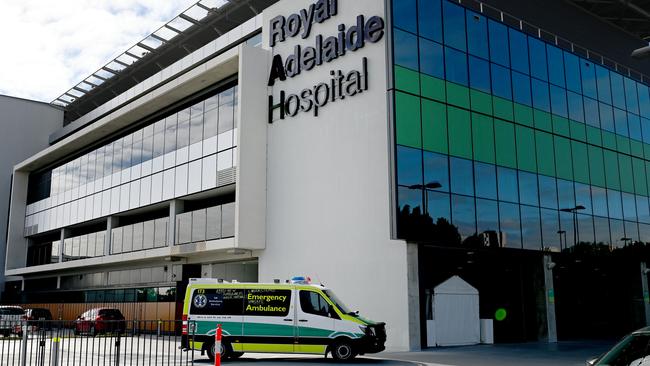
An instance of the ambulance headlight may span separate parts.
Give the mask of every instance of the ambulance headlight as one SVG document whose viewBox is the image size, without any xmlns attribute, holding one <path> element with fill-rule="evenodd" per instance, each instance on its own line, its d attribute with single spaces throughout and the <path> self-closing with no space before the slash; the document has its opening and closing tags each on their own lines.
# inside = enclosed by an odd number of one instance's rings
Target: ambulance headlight
<svg viewBox="0 0 650 366">
<path fill-rule="evenodd" d="M 373 328 L 369 326 L 360 326 L 360 328 L 364 334 L 368 335 L 369 336 L 375 336 L 375 333 Z"/>
</svg>

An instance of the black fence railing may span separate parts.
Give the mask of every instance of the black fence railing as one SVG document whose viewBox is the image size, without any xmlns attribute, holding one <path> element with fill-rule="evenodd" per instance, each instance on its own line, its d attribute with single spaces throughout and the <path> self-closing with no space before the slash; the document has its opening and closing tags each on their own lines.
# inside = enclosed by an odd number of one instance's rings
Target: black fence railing
<svg viewBox="0 0 650 366">
<path fill-rule="evenodd" d="M 0 326 L 0 365 L 23 366 L 161 366 L 194 365 L 196 360 L 200 364 L 210 364 L 207 357 L 201 355 L 201 351 L 188 349 L 187 345 L 194 338 L 193 334 L 181 335 L 182 321 L 163 321 L 159 320 L 147 321 L 109 320 L 43 321 L 13 320 L 1 319 Z M 189 325 L 190 332 L 196 328 Z"/>
</svg>

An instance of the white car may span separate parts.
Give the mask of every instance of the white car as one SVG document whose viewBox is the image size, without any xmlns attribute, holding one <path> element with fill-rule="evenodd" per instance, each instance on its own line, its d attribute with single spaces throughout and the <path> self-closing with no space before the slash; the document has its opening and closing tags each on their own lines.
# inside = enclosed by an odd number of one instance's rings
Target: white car
<svg viewBox="0 0 650 366">
<path fill-rule="evenodd" d="M 616 366 L 620 365 L 631 366 L 650 366 L 650 327 L 646 327 L 633 332 L 625 337 L 606 353 L 600 357 L 587 361 L 587 366 Z"/>
<path fill-rule="evenodd" d="M 17 334 L 20 330 L 21 322 L 24 320 L 25 312 L 21 307 L 15 306 L 0 306 L 0 333 L 6 337 L 13 333 Z"/>
</svg>

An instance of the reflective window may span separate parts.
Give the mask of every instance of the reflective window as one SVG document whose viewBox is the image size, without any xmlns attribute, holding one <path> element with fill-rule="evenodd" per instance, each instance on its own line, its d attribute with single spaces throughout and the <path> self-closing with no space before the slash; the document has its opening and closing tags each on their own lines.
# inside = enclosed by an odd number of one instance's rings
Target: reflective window
<svg viewBox="0 0 650 366">
<path fill-rule="evenodd" d="M 457 195 L 452 195 L 451 205 L 452 209 L 452 222 L 458 229 L 461 235 L 461 239 L 463 240 L 469 236 L 474 235 L 476 232 L 475 205 L 473 197 L 469 197 Z"/>
<path fill-rule="evenodd" d="M 626 104 L 627 110 L 635 114 L 639 114 L 639 110 L 637 90 L 636 83 L 635 81 L 629 78 L 624 78 L 625 95 L 626 99 Z"/>
<path fill-rule="evenodd" d="M 576 121 L 584 122 L 584 115 L 583 98 L 581 95 L 571 92 L 567 93 L 568 100 L 569 118 Z"/>
<path fill-rule="evenodd" d="M 424 165 L 424 184 L 430 189 L 445 191 L 449 191 L 449 169 L 447 156 L 440 154 L 423 151 Z"/>
<path fill-rule="evenodd" d="M 524 249 L 538 250 L 542 250 L 542 242 L 540 220 L 540 213 L 539 208 L 522 205 L 520 206 L 521 216 L 522 240 Z"/>
<path fill-rule="evenodd" d="M 589 185 L 578 183 L 574 183 L 575 189 L 575 196 L 576 206 L 582 206 L 586 208 L 580 211 L 581 213 L 586 214 L 591 214 L 593 213 L 592 209 L 591 190 Z"/>
<path fill-rule="evenodd" d="M 540 109 L 547 112 L 551 112 L 551 105 L 549 95 L 549 87 L 548 83 L 534 79 L 531 79 L 532 83 L 532 95 L 533 107 Z"/>
<path fill-rule="evenodd" d="M 607 189 L 607 194 L 609 214 L 609 218 L 623 219 L 623 214 L 621 196 L 621 192 L 609 189 Z"/>
<path fill-rule="evenodd" d="M 523 171 L 519 171 L 518 178 L 519 176 L 519 183 L 520 203 L 535 206 L 539 206 L 537 179 L 537 175 Z"/>
<path fill-rule="evenodd" d="M 467 58 L 466 54 L 445 46 L 445 54 L 446 76 L 446 80 L 453 82 L 463 85 L 468 86 L 468 79 Z"/>
<path fill-rule="evenodd" d="M 476 192 L 476 196 L 479 197 L 494 199 L 497 199 L 497 192 L 496 169 L 494 165 L 475 162 L 474 165 L 474 173 Z"/>
<path fill-rule="evenodd" d="M 532 107 L 531 92 L 531 88 L 530 79 L 528 76 L 521 74 L 517 72 L 513 72 L 512 74 L 513 96 L 513 100 L 518 103 L 527 105 Z"/>
<path fill-rule="evenodd" d="M 418 70 L 418 42 L 416 36 L 406 32 L 395 29 L 394 32 L 394 58 L 395 64 L 415 70 Z"/>
<path fill-rule="evenodd" d="M 598 96 L 598 100 L 606 103 L 611 104 L 612 102 L 610 81 L 609 70 L 599 65 L 595 65 Z"/>
<path fill-rule="evenodd" d="M 531 76 L 542 80 L 546 81 L 548 80 L 546 48 L 545 43 L 538 39 L 532 37 L 528 37 L 529 51 L 529 58 L 531 70 Z"/>
<path fill-rule="evenodd" d="M 177 116 L 176 114 L 175 114 L 170 116 L 165 119 L 165 135 L 164 152 L 167 153 L 174 151 L 177 148 L 176 143 Z"/>
<path fill-rule="evenodd" d="M 641 222 L 650 224 L 650 212 L 648 202 L 648 198 L 644 196 L 640 196 L 638 195 L 636 196 L 636 200 L 637 216 L 639 221 Z"/>
<path fill-rule="evenodd" d="M 405 0 L 401 1 L 392 1 L 393 5 L 392 12 L 393 22 L 394 26 L 408 31 L 413 33 L 417 33 L 417 25 L 416 21 L 417 17 L 416 12 L 416 0 Z"/>
<path fill-rule="evenodd" d="M 488 62 L 482 59 L 471 56 L 469 58 L 470 82 L 470 87 L 476 89 L 480 90 L 489 94 L 491 90 L 490 83 L 490 67 Z"/>
<path fill-rule="evenodd" d="M 594 229 L 595 235 L 594 242 L 598 244 L 609 246 L 611 245 L 611 242 L 609 226 L 609 221 L 607 218 L 603 218 L 595 216 L 594 218 Z"/>
<path fill-rule="evenodd" d="M 509 67 L 510 65 L 509 47 L 508 36 L 508 28 L 504 25 L 498 22 L 492 20 L 488 20 L 489 45 L 490 51 L 490 57 L 491 61 L 501 65 Z"/>
<path fill-rule="evenodd" d="M 518 181 L 517 174 L 516 170 L 506 168 L 502 167 L 497 167 L 498 191 L 498 196 L 500 200 L 514 202 L 518 202 Z"/>
<path fill-rule="evenodd" d="M 577 214 L 575 217 L 578 231 L 577 232 L 577 239 L 578 243 L 584 243 L 591 244 L 595 242 L 593 222 L 593 216 L 580 214 Z"/>
<path fill-rule="evenodd" d="M 540 209 L 542 231 L 543 247 L 546 248 L 559 248 L 560 238 L 561 233 L 557 233 L 560 230 L 558 216 L 558 212 L 555 210 L 545 209 Z"/>
<path fill-rule="evenodd" d="M 489 59 L 488 42 L 487 19 L 483 16 L 469 10 L 466 12 L 468 52 L 473 55 L 478 56 L 485 59 Z"/>
<path fill-rule="evenodd" d="M 622 192 L 622 197 L 623 217 L 625 220 L 636 221 L 637 217 L 636 206 L 636 199 L 633 194 Z"/>
<path fill-rule="evenodd" d="M 558 209 L 557 187 L 555 178 L 541 175 L 538 176 L 540 196 L 540 205 L 547 208 Z"/>
<path fill-rule="evenodd" d="M 466 51 L 465 12 L 464 8 L 448 1 L 443 1 L 443 17 L 444 37 L 444 41 L 446 45 L 453 47 L 459 50 Z"/>
<path fill-rule="evenodd" d="M 560 210 L 572 209 L 576 207 L 574 191 L 574 184 L 573 182 L 560 179 L 557 180 L 558 198 L 558 202 Z"/>
<path fill-rule="evenodd" d="M 440 0 L 428 0 L 426 1 L 418 1 L 419 27 L 419 35 L 436 41 L 442 43 L 442 23 L 441 4 Z M 401 24 L 407 23 L 404 25 L 395 25 L 407 30 L 411 28 L 410 24 L 408 24 L 411 20 L 407 21 L 409 22 L 400 21 Z M 407 1 L 406 4 L 399 4 L 399 7 L 411 7 L 411 2 Z M 405 13 L 410 16 L 411 14 L 410 8 Z M 394 5 L 400 1 L 393 1 Z M 404 15 L 401 16 L 403 19 Z"/>
<path fill-rule="evenodd" d="M 614 115 L 615 129 L 617 134 L 624 136 L 629 136 L 629 133 L 627 119 L 627 113 L 624 111 L 620 109 L 616 108 L 614 108 Z"/>
<path fill-rule="evenodd" d="M 521 248 L 522 244 L 521 237 L 521 225 L 519 211 L 519 206 L 515 204 L 500 202 L 499 205 L 499 209 L 500 229 L 502 236 L 502 246 L 512 248 Z"/>
<path fill-rule="evenodd" d="M 585 97 L 583 100 L 584 101 L 585 121 L 586 123 L 595 127 L 600 128 L 599 104 L 596 100 Z"/>
<path fill-rule="evenodd" d="M 426 195 L 427 201 L 427 211 L 435 224 L 440 218 L 444 219 L 448 222 L 451 222 L 450 194 L 433 191 L 428 191 Z M 417 204 L 415 202 L 411 204 Z"/>
<path fill-rule="evenodd" d="M 529 74 L 528 44 L 526 35 L 514 29 L 510 28 L 509 31 L 510 53 L 511 61 L 511 67 L 512 69 L 525 74 Z"/>
<path fill-rule="evenodd" d="M 500 97 L 511 100 L 512 99 L 511 78 L 510 70 L 504 67 L 500 66 L 496 64 L 491 64 L 492 78 L 492 83 L 493 94 Z"/>
<path fill-rule="evenodd" d="M 498 203 L 495 201 L 484 199 L 476 199 L 477 232 L 478 234 L 485 233 L 499 233 L 499 228 Z"/>
<path fill-rule="evenodd" d="M 548 69 L 549 73 L 549 82 L 558 86 L 565 87 L 565 78 L 564 69 L 563 52 L 558 48 L 547 44 Z"/>
<path fill-rule="evenodd" d="M 629 137 L 636 140 L 641 141 L 642 139 L 641 122 L 640 117 L 631 113 L 627 113 L 627 117 L 629 133 Z"/>
<path fill-rule="evenodd" d="M 451 192 L 466 195 L 474 195 L 473 180 L 473 169 L 472 162 L 469 160 L 452 157 L 450 159 L 451 185 Z"/>
<path fill-rule="evenodd" d="M 579 58 L 576 56 L 567 52 L 564 52 L 564 56 L 565 72 L 566 79 L 567 89 L 577 93 L 582 93 L 580 70 Z"/>
<path fill-rule="evenodd" d="M 552 113 L 566 118 L 568 115 L 567 97 L 565 89 L 561 88 L 557 86 L 551 85 L 550 88 L 550 95 L 551 107 Z"/>
<path fill-rule="evenodd" d="M 407 186 L 416 185 L 422 185 L 423 180 L 422 177 L 422 152 L 421 150 L 400 146 L 397 147 L 397 168 L 398 184 Z"/>
<path fill-rule="evenodd" d="M 597 89 L 595 69 L 594 64 L 588 61 L 581 60 L 581 69 L 582 87 L 582 91 L 584 95 L 594 99 L 598 98 L 597 97 Z"/>
<path fill-rule="evenodd" d="M 603 103 L 599 103 L 599 113 L 601 124 L 601 128 L 607 131 L 615 132 L 615 125 L 614 120 L 613 111 L 612 107 L 608 105 Z"/>
<path fill-rule="evenodd" d="M 444 78 L 444 59 L 443 48 L 440 44 L 420 38 L 419 40 L 420 44 L 420 72 L 439 78 Z"/>
<path fill-rule="evenodd" d="M 623 82 L 623 77 L 619 74 L 614 72 L 610 72 L 610 76 L 612 97 L 613 105 L 619 108 L 624 109 L 626 108 L 625 93 Z"/>
</svg>

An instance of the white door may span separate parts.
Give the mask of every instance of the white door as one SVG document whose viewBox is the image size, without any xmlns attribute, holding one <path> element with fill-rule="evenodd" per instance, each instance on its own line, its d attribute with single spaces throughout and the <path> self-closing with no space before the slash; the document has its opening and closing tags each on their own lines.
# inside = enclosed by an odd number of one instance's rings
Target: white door
<svg viewBox="0 0 650 366">
<path fill-rule="evenodd" d="M 335 319 L 330 316 L 330 305 L 320 293 L 310 290 L 299 290 L 298 298 L 297 319 L 298 341 L 296 347 L 296 352 L 301 353 L 307 353 L 324 354 L 329 340 L 329 336 L 334 333 L 335 325 Z"/>
</svg>

